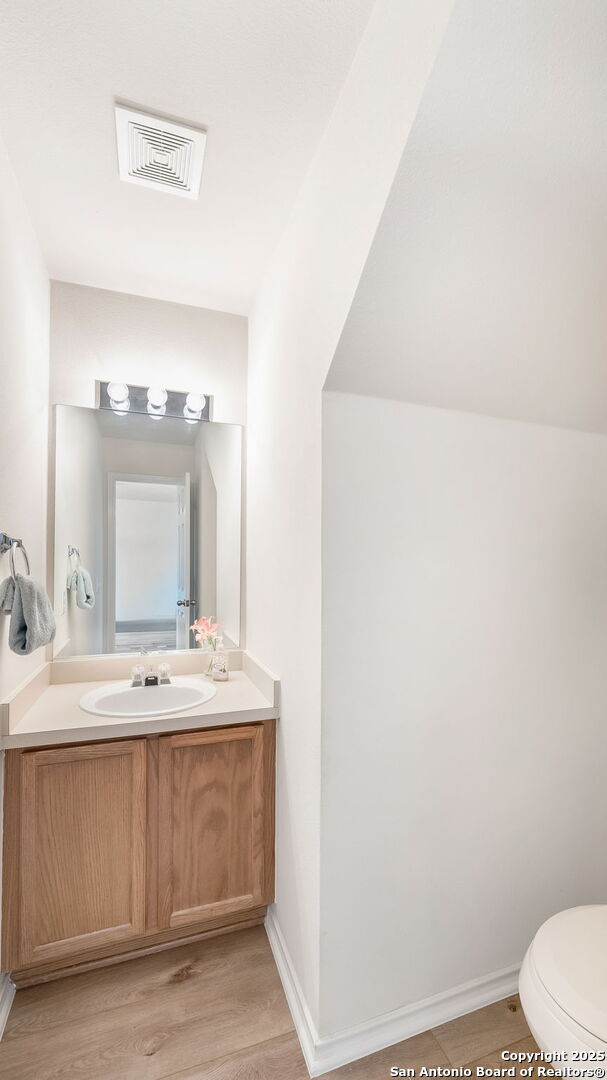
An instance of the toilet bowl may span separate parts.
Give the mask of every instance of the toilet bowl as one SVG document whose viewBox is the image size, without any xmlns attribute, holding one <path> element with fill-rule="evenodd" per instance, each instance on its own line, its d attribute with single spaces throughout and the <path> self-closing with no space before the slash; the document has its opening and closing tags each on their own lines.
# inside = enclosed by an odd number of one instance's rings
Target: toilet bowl
<svg viewBox="0 0 607 1080">
<path fill-rule="evenodd" d="M 553 1064 L 556 1069 L 567 1067 L 583 1071 L 607 1066 L 607 905 L 594 905 L 565 910 L 554 916 L 541 926 L 527 952 L 520 972 L 519 989 L 522 1006 L 530 1029 L 540 1049 L 546 1053 L 567 1052 L 566 1060 Z"/>
</svg>

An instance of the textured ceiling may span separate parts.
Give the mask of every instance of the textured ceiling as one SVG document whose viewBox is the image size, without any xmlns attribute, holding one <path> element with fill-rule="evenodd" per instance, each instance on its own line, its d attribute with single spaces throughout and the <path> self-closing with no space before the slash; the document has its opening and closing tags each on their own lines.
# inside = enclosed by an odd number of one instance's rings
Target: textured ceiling
<svg viewBox="0 0 607 1080">
<path fill-rule="evenodd" d="M 605 0 L 459 0 L 422 102 L 327 381 L 328 388 L 583 429 L 607 431 L 607 13 Z"/>
<path fill-rule="evenodd" d="M 21 0 L 3 5 L 0 44 L 0 128 L 42 246 L 51 276 L 57 279 L 245 313 L 291 207 L 345 77 L 373 5 L 372 0 L 306 0 L 305 4 L 276 0 L 122 0 Z M 113 106 L 115 98 L 209 128 L 200 201 L 192 202 L 118 181 Z"/>
</svg>

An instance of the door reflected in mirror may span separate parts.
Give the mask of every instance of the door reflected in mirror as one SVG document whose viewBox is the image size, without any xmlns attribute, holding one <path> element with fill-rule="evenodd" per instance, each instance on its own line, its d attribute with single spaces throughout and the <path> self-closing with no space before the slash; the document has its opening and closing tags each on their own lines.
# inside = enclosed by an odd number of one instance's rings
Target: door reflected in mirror
<svg viewBox="0 0 607 1080">
<path fill-rule="evenodd" d="M 56 406 L 54 607 L 58 625 L 53 655 L 57 658 L 105 653 L 161 652 L 197 647 L 189 626 L 203 614 L 218 618 L 226 648 L 238 646 L 240 634 L 241 493 L 242 431 L 239 426 L 206 422 L 191 424 L 175 418 L 123 415 L 71 406 Z"/>
<path fill-rule="evenodd" d="M 114 526 L 109 533 L 111 577 L 109 581 L 109 636 L 114 635 L 114 647 L 122 653 L 144 645 L 152 650 L 189 648 L 187 609 L 196 605 L 190 595 L 190 473 L 183 477 L 172 479 L 149 476 L 133 479 L 114 474 L 110 475 L 110 504 L 114 513 Z"/>
</svg>

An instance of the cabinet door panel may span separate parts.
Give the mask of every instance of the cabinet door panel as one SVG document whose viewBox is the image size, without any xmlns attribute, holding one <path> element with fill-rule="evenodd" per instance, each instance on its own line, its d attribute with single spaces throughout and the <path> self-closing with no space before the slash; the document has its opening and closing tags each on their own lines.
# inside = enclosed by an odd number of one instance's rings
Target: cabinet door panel
<svg viewBox="0 0 607 1080">
<path fill-rule="evenodd" d="M 146 764 L 143 740 L 24 753 L 21 758 L 21 906 L 20 963 L 43 962 L 145 932 L 145 862 Z"/>
<path fill-rule="evenodd" d="M 252 726 L 180 735 L 160 738 L 159 807 L 159 913 L 161 926 L 174 927 L 198 922 L 224 914 L 264 904 L 264 727 Z"/>
</svg>

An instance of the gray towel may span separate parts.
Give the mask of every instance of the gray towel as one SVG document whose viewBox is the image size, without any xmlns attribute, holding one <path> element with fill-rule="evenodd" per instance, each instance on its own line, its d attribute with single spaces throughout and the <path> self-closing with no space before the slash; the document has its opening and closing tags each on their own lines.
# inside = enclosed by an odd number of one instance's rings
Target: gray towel
<svg viewBox="0 0 607 1080">
<path fill-rule="evenodd" d="M 9 576 L 0 585 L 0 611 L 10 615 L 9 632 L 9 646 L 13 652 L 25 656 L 54 640 L 56 629 L 56 623 L 50 602 L 45 589 L 31 578 L 17 573 L 14 578 Z"/>
<path fill-rule="evenodd" d="M 68 578 L 67 586 L 68 590 L 76 591 L 76 602 L 78 607 L 84 609 L 95 607 L 95 596 L 91 576 L 88 570 L 82 567 L 78 567 Z"/>
</svg>

